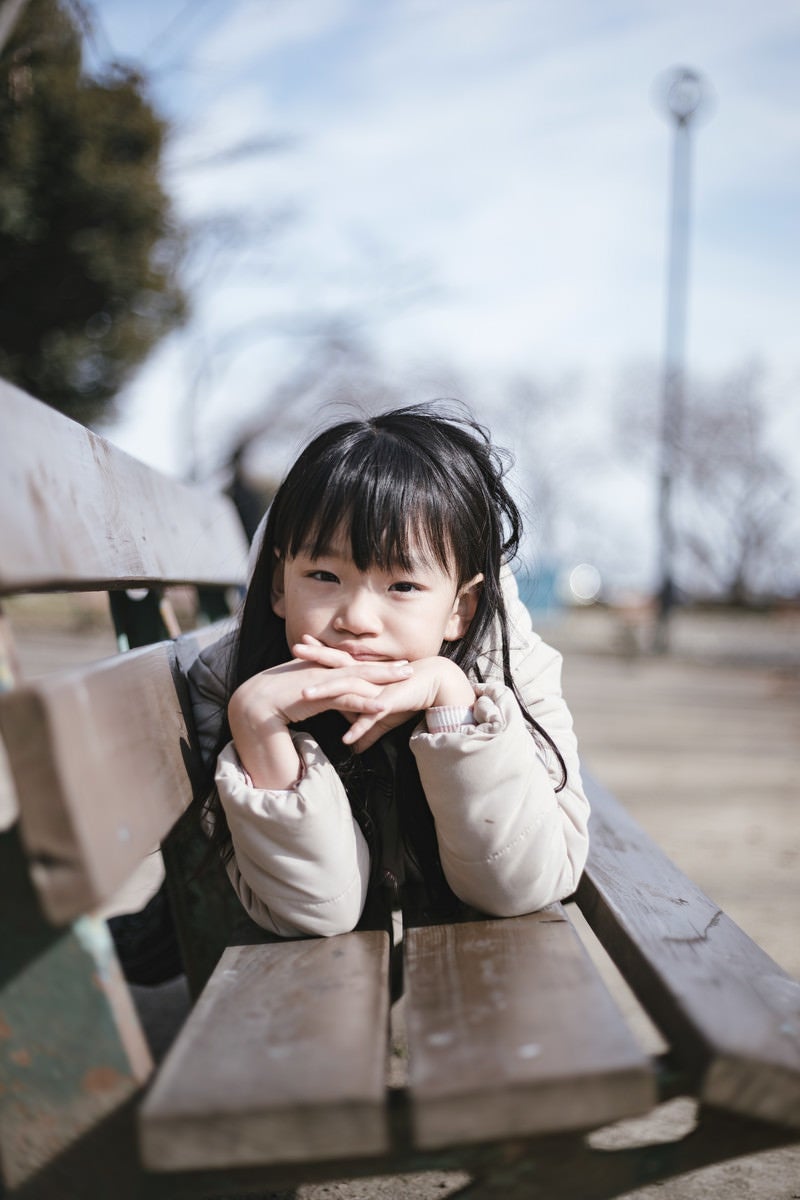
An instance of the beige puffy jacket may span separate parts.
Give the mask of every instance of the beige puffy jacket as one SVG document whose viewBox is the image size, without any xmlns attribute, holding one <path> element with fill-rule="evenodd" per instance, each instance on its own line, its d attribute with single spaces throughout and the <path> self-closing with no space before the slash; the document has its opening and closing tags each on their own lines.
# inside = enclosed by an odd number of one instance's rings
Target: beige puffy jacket
<svg viewBox="0 0 800 1200">
<path fill-rule="evenodd" d="M 475 725 L 452 732 L 428 733 L 423 720 L 410 740 L 424 791 L 434 817 L 442 867 L 452 891 L 466 903 L 494 916 L 512 916 L 538 909 L 574 892 L 587 857 L 589 807 L 583 790 L 572 719 L 561 693 L 561 657 L 532 630 L 529 615 L 519 600 L 512 575 L 504 579 L 510 616 L 512 674 L 528 709 L 557 745 L 569 772 L 566 787 L 556 792 L 561 772 L 552 750 L 536 742 L 510 690 L 503 684 L 499 650 L 488 648 L 477 661 L 484 683 L 476 683 Z M 246 911 L 259 925 L 280 935 L 333 935 L 354 928 L 364 907 L 370 874 L 369 852 L 336 770 L 310 735 L 298 731 L 292 735 L 304 766 L 303 779 L 290 791 L 253 788 L 231 742 L 218 757 L 216 781 L 235 851 L 227 866 L 230 879 Z M 189 683 L 202 752 L 209 758 L 217 742 L 222 712 L 228 700 L 225 677 L 233 639 L 230 635 L 204 650 L 189 672 Z"/>
</svg>

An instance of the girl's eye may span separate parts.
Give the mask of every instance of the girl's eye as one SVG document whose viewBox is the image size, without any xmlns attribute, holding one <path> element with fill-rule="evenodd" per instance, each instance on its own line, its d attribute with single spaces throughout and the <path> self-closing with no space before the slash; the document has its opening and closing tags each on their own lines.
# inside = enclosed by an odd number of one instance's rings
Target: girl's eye
<svg viewBox="0 0 800 1200">
<path fill-rule="evenodd" d="M 338 577 L 332 572 L 321 570 L 318 570 L 309 572 L 309 578 L 322 582 L 327 582 L 334 583 L 338 582 Z"/>
<path fill-rule="evenodd" d="M 399 581 L 390 585 L 390 590 L 392 590 L 403 593 L 410 593 L 420 590 L 418 585 L 410 581 Z"/>
</svg>

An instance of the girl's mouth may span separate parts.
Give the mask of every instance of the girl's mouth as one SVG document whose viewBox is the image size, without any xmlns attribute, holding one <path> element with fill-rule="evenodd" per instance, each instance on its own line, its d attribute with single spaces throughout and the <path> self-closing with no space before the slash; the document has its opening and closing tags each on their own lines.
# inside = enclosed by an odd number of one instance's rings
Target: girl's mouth
<svg viewBox="0 0 800 1200">
<path fill-rule="evenodd" d="M 359 647 L 345 644 L 340 644 L 335 648 L 347 653 L 355 660 L 365 662 L 385 662 L 392 661 L 391 657 L 383 654 L 369 651 Z"/>
</svg>

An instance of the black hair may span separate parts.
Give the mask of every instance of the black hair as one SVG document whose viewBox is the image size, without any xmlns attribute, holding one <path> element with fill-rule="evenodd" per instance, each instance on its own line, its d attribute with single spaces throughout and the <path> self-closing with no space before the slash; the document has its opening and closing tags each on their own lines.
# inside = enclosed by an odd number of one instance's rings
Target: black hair
<svg viewBox="0 0 800 1200">
<path fill-rule="evenodd" d="M 482 574 L 476 610 L 464 637 L 443 644 L 440 652 L 480 678 L 477 659 L 489 647 L 499 654 L 503 677 L 536 735 L 550 746 L 562 769 L 558 791 L 567 783 L 565 762 L 550 736 L 527 711 L 511 674 L 508 622 L 500 572 L 517 554 L 522 530 L 520 513 L 506 486 L 507 456 L 493 445 L 489 434 L 460 404 L 439 402 L 404 407 L 375 416 L 342 422 L 323 431 L 308 444 L 290 468 L 272 503 L 242 612 L 231 665 L 229 694 L 257 672 L 289 660 L 284 623 L 272 610 L 273 575 L 278 562 L 303 550 L 317 558 L 343 537 L 358 569 L 410 568 L 413 556 L 421 554 L 455 576 L 458 588 Z M 212 799 L 218 836 L 214 840 L 224 845 L 227 832 L 219 800 Z M 219 748 L 231 737 L 225 718 Z"/>
</svg>

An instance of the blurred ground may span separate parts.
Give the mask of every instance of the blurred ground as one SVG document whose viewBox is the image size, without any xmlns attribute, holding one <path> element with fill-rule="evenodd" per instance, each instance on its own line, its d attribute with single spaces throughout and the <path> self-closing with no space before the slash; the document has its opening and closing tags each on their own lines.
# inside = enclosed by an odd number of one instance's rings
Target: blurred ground
<svg viewBox="0 0 800 1200">
<path fill-rule="evenodd" d="M 588 610 L 541 631 L 564 653 L 564 690 L 574 716 L 583 762 L 629 809 L 680 867 L 789 972 L 800 977 L 800 939 L 796 936 L 800 904 L 800 613 L 772 617 L 679 613 L 672 628 L 672 652 L 666 659 L 632 654 L 629 639 L 618 618 L 600 610 Z"/>
<path fill-rule="evenodd" d="M 633 611 L 625 616 L 591 608 L 538 622 L 541 634 L 565 654 L 564 689 L 573 713 L 585 764 L 622 801 L 682 869 L 790 973 L 800 977 L 800 939 L 796 936 L 800 909 L 800 796 L 800 613 L 769 616 L 678 612 L 673 623 L 670 656 L 654 658 L 640 652 L 649 640 L 644 616 Z M 800 1195 L 800 1146 L 714 1167 L 630 1194 L 628 1200 L 794 1200 Z M 11 610 L 24 673 L 31 674 L 114 652 L 114 640 L 101 609 L 80 616 L 60 597 L 40 597 L 40 610 Z M 302 1188 L 301 1200 L 425 1199 L 445 1196 L 460 1185 L 457 1177 L 437 1174 L 406 1179 L 347 1182 Z M 670 1128 L 691 1126 L 692 1105 L 677 1101 L 636 1132 L 649 1140 L 664 1137 Z M 155 1036 L 164 1038 L 170 1015 L 185 1003 L 182 991 L 173 987 L 144 999 L 167 1019 Z M 43 623 L 52 621 L 56 604 L 61 628 L 57 635 L 43 633 Z"/>
</svg>

